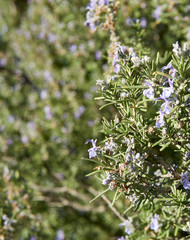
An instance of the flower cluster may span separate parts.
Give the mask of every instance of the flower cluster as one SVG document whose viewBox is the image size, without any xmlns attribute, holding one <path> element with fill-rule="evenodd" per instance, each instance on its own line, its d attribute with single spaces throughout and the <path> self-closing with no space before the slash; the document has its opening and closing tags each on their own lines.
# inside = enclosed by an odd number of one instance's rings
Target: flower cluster
<svg viewBox="0 0 190 240">
<path fill-rule="evenodd" d="M 95 32 L 98 26 L 99 26 L 103 23 L 100 22 L 101 15 L 104 13 L 108 14 L 110 5 L 111 5 L 112 1 L 108 0 L 90 0 L 90 2 L 88 6 L 86 8 L 88 11 L 86 15 L 86 19 L 87 19 L 84 24 L 84 25 L 88 25 L 92 31 L 93 32 Z"/>
</svg>

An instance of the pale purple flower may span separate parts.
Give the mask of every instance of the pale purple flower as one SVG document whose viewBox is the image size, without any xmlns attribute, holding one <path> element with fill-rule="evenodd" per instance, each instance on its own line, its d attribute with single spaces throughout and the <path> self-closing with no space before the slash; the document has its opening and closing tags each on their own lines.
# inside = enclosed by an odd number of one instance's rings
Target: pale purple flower
<svg viewBox="0 0 190 240">
<path fill-rule="evenodd" d="M 187 40 L 190 40 L 190 28 L 187 32 Z"/>
<path fill-rule="evenodd" d="M 62 97 L 61 96 L 61 93 L 58 89 L 55 93 L 55 97 L 58 98 Z"/>
<path fill-rule="evenodd" d="M 0 61 L 0 66 L 3 67 L 7 64 L 7 59 L 5 58 L 1 58 Z"/>
<path fill-rule="evenodd" d="M 160 17 L 162 13 L 162 6 L 158 5 L 152 15 L 157 21 Z"/>
<path fill-rule="evenodd" d="M 79 119 L 81 117 L 85 110 L 85 107 L 84 106 L 80 106 L 77 111 L 76 111 L 74 115 L 75 117 L 75 119 Z"/>
<path fill-rule="evenodd" d="M 8 30 L 8 26 L 7 25 L 3 25 L 1 31 L 2 34 L 5 34 Z"/>
<path fill-rule="evenodd" d="M 150 228 L 151 230 L 158 231 L 159 227 L 158 218 L 159 220 L 159 215 L 155 214 L 153 218 L 151 220 L 150 224 Z"/>
<path fill-rule="evenodd" d="M 162 71 L 168 69 L 169 69 L 169 75 L 173 77 L 171 78 L 175 78 L 176 72 L 177 72 L 176 69 L 173 68 L 170 62 L 167 66 L 162 67 Z M 170 84 L 169 80 L 170 81 L 172 80 L 169 79 L 168 81 L 169 83 Z"/>
<path fill-rule="evenodd" d="M 30 240 L 36 240 L 36 238 L 37 237 L 34 236 L 30 237 Z"/>
<path fill-rule="evenodd" d="M 87 124 L 89 127 L 93 126 L 95 124 L 94 120 L 89 120 Z"/>
<path fill-rule="evenodd" d="M 148 85 L 149 87 L 149 89 L 145 89 L 143 92 L 143 95 L 150 99 L 154 99 L 154 90 L 152 86 L 152 83 L 146 82 L 145 81 L 145 85 Z"/>
<path fill-rule="evenodd" d="M 46 99 L 48 95 L 46 90 L 42 90 L 40 93 L 40 98 L 42 99 Z"/>
<path fill-rule="evenodd" d="M 48 39 L 49 43 L 54 43 L 56 40 L 56 35 L 53 33 L 49 33 L 48 35 Z"/>
<path fill-rule="evenodd" d="M 121 54 L 125 54 L 126 48 L 126 46 L 118 46 L 120 51 L 123 53 Z"/>
<path fill-rule="evenodd" d="M 57 231 L 57 235 L 55 239 L 56 240 L 64 240 L 65 239 L 65 235 L 63 229 L 62 231 L 61 229 Z"/>
<path fill-rule="evenodd" d="M 118 60 L 118 53 L 116 52 L 115 51 L 114 56 L 112 63 L 113 66 L 117 64 Z"/>
<path fill-rule="evenodd" d="M 116 64 L 114 67 L 114 71 L 117 75 L 119 73 L 121 68 L 119 64 Z"/>
<path fill-rule="evenodd" d="M 52 114 L 50 106 L 45 106 L 44 108 L 45 116 L 47 120 L 51 120 L 52 116 Z"/>
<path fill-rule="evenodd" d="M 128 240 L 130 238 L 127 236 L 123 237 L 123 236 L 120 237 L 116 240 Z"/>
<path fill-rule="evenodd" d="M 85 27 L 86 26 L 88 25 L 93 32 L 96 31 L 97 25 L 97 23 L 98 17 L 94 14 L 95 13 L 89 10 L 86 15 L 86 19 L 87 19 L 84 23 Z M 88 8 L 89 9 L 91 9 L 90 5 Z"/>
<path fill-rule="evenodd" d="M 91 147 L 88 151 L 89 153 L 89 158 L 96 157 L 97 153 L 96 154 L 97 149 L 96 145 L 97 139 L 95 140 L 91 139 L 87 139 L 85 142 L 85 144 L 89 143 L 90 141 L 92 144 L 92 149 Z"/>
<path fill-rule="evenodd" d="M 13 140 L 10 138 L 7 139 L 7 144 L 10 145 L 13 143 Z"/>
<path fill-rule="evenodd" d="M 124 240 L 126 239 L 122 236 L 123 237 L 120 237 L 116 240 Z"/>
<path fill-rule="evenodd" d="M 164 113 L 161 109 L 159 112 L 160 113 L 160 117 L 157 119 L 156 124 L 157 129 L 158 128 L 163 127 L 165 123 L 164 120 Z"/>
<path fill-rule="evenodd" d="M 109 4 L 109 0 L 99 0 L 98 5 L 103 5 L 107 6 Z"/>
<path fill-rule="evenodd" d="M 131 235 L 134 231 L 134 227 L 132 223 L 132 218 L 128 218 L 130 219 L 124 221 L 124 222 L 118 225 L 121 227 L 125 227 L 125 233 L 128 233 L 126 234 Z"/>
<path fill-rule="evenodd" d="M 84 96 L 85 99 L 90 99 L 91 98 L 91 94 L 87 92 L 86 92 Z"/>
<path fill-rule="evenodd" d="M 45 39 L 46 32 L 45 34 L 44 30 L 42 30 L 38 36 L 39 38 L 43 40 L 44 39 Z"/>
<path fill-rule="evenodd" d="M 168 114 L 171 112 L 171 107 L 170 109 L 169 101 L 167 99 L 163 98 L 165 101 L 161 106 L 162 108 L 162 112 Z"/>
<path fill-rule="evenodd" d="M 190 189 L 190 176 L 187 171 L 186 173 L 182 174 L 181 178 L 181 182 L 184 188 L 186 189 Z"/>
<path fill-rule="evenodd" d="M 97 3 L 97 0 L 90 0 L 90 2 L 86 8 L 87 9 L 94 10 Z"/>
<path fill-rule="evenodd" d="M 132 22 L 131 18 L 127 17 L 129 18 L 126 18 L 125 22 L 127 26 L 129 26 L 133 23 Z"/>
<path fill-rule="evenodd" d="M 77 48 L 77 45 L 75 44 L 71 44 L 73 45 L 69 46 L 69 51 L 72 53 L 76 52 Z"/>
<path fill-rule="evenodd" d="M 102 184 L 105 185 L 106 185 L 110 184 L 113 179 L 113 174 L 109 173 L 111 172 L 106 172 L 107 176 L 106 178 L 102 180 Z"/>
<path fill-rule="evenodd" d="M 142 28 L 146 28 L 147 24 L 146 18 L 142 17 L 144 18 L 141 18 L 140 23 Z"/>
<path fill-rule="evenodd" d="M 53 78 L 50 72 L 46 70 L 45 72 L 44 70 L 44 74 L 43 74 L 45 79 L 47 82 L 51 82 L 53 79 Z"/>
<path fill-rule="evenodd" d="M 11 123 L 15 122 L 15 117 L 13 115 L 9 115 L 8 118 L 8 122 Z"/>
<path fill-rule="evenodd" d="M 101 58 L 101 51 L 99 50 L 97 50 L 95 54 L 95 58 L 96 60 L 100 60 Z"/>
<path fill-rule="evenodd" d="M 163 91 L 161 95 L 160 95 L 162 99 L 164 99 L 169 98 L 174 91 L 173 85 L 172 87 L 169 87 L 163 88 Z"/>
<path fill-rule="evenodd" d="M 21 140 L 23 144 L 27 144 L 28 142 L 29 141 L 27 136 L 25 135 L 24 134 L 21 138 Z"/>
</svg>

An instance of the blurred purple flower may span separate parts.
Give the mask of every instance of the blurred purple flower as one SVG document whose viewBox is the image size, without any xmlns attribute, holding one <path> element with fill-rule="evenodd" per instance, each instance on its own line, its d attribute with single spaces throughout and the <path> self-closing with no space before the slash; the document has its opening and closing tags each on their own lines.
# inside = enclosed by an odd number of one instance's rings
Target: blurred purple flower
<svg viewBox="0 0 190 240">
<path fill-rule="evenodd" d="M 91 94 L 87 92 L 86 92 L 84 96 L 85 99 L 90 99 L 91 98 Z"/>
<path fill-rule="evenodd" d="M 75 119 L 79 119 L 84 112 L 85 111 L 85 107 L 84 106 L 80 106 L 77 111 L 76 111 L 74 115 Z"/>
<path fill-rule="evenodd" d="M 187 32 L 187 40 L 190 40 L 190 28 Z"/>
<path fill-rule="evenodd" d="M 61 96 L 61 93 L 58 89 L 55 93 L 55 97 L 58 98 L 62 97 Z"/>
<path fill-rule="evenodd" d="M 3 67 L 7 64 L 7 59 L 5 58 L 1 58 L 0 61 L 0 66 Z"/>
<path fill-rule="evenodd" d="M 162 12 L 162 6 L 158 5 L 152 15 L 157 21 L 160 17 Z"/>
<path fill-rule="evenodd" d="M 124 221 L 124 222 L 118 225 L 121 227 L 125 227 L 125 233 L 128 233 L 126 234 L 131 235 L 134 231 L 134 227 L 132 223 L 132 218 L 129 217 L 129 219 Z"/>
<path fill-rule="evenodd" d="M 127 26 L 131 26 L 132 22 L 131 18 L 127 17 L 129 18 L 126 18 L 125 22 Z"/>
<path fill-rule="evenodd" d="M 62 231 L 61 229 L 57 231 L 57 235 L 55 239 L 56 240 L 64 240 L 65 239 L 65 235 L 63 229 Z"/>
<path fill-rule="evenodd" d="M 42 30 L 38 36 L 40 40 L 41 38 L 42 40 L 45 39 L 45 32 Z"/>
<path fill-rule="evenodd" d="M 88 124 L 89 128 L 90 127 L 94 125 L 94 120 L 89 120 L 87 124 Z"/>
<path fill-rule="evenodd" d="M 88 11 L 86 15 L 86 19 L 87 19 L 84 23 L 85 27 L 86 26 L 88 25 L 93 32 L 96 31 L 97 25 L 97 17 L 95 17 L 93 12 L 92 11 Z M 92 9 L 90 8 L 88 7 L 88 9 Z"/>
<path fill-rule="evenodd" d="M 29 141 L 27 136 L 25 135 L 24 134 L 21 138 L 21 142 L 24 144 L 27 144 L 28 142 Z"/>
<path fill-rule="evenodd" d="M 50 72 L 46 70 L 46 72 L 45 70 L 43 74 L 46 81 L 51 82 L 53 80 L 52 76 Z"/>
<path fill-rule="evenodd" d="M 146 28 L 147 24 L 146 18 L 142 17 L 144 18 L 141 18 L 140 23 L 142 28 Z"/>
<path fill-rule="evenodd" d="M 13 143 L 13 140 L 10 138 L 7 139 L 7 144 L 10 145 Z"/>
<path fill-rule="evenodd" d="M 94 10 L 97 2 L 97 0 L 90 0 L 90 3 L 87 5 L 86 9 L 93 10 Z"/>
<path fill-rule="evenodd" d="M 181 178 L 181 182 L 184 188 L 186 189 L 190 189 L 190 177 L 188 173 L 187 172 L 183 174 L 182 174 Z"/>
<path fill-rule="evenodd" d="M 56 35 L 53 33 L 49 33 L 48 35 L 48 39 L 49 43 L 54 43 L 56 40 Z"/>
<path fill-rule="evenodd" d="M 37 237 L 34 236 L 30 237 L 30 240 L 36 240 L 36 238 Z"/>
<path fill-rule="evenodd" d="M 75 44 L 71 44 L 73 45 L 69 46 L 69 51 L 72 53 L 76 52 L 77 48 L 77 45 Z"/>
<path fill-rule="evenodd" d="M 8 118 L 8 122 L 11 123 L 15 122 L 15 117 L 13 115 L 9 115 Z"/>
<path fill-rule="evenodd" d="M 40 93 L 40 98 L 42 99 L 46 99 L 48 95 L 47 96 L 47 91 L 46 90 L 42 90 Z"/>
<path fill-rule="evenodd" d="M 101 51 L 99 50 L 97 50 L 95 54 L 95 58 L 96 60 L 100 60 L 101 58 Z"/>
<path fill-rule="evenodd" d="M 50 106 L 45 106 L 44 108 L 45 116 L 47 120 L 51 120 L 52 116 L 52 114 Z"/>
</svg>

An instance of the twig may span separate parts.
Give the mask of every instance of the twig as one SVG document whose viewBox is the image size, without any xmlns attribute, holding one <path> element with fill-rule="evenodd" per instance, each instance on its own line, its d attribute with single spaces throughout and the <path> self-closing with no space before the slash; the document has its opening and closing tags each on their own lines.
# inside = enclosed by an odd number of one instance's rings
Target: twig
<svg viewBox="0 0 190 240">
<path fill-rule="evenodd" d="M 101 197 L 108 205 L 114 214 L 120 219 L 124 222 L 126 220 L 120 213 L 115 206 L 112 206 L 112 204 L 110 200 L 104 195 L 101 196 Z M 94 189 L 91 187 L 87 189 L 89 190 L 89 192 L 93 194 L 95 196 L 99 195 L 98 194 L 98 192 Z"/>
</svg>

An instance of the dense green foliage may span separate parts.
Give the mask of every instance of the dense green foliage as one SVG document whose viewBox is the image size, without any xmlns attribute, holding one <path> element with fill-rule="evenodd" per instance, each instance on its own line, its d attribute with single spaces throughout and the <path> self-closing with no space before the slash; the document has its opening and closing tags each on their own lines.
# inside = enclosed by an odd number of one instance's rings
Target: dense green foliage
<svg viewBox="0 0 190 240">
<path fill-rule="evenodd" d="M 68 0 L 0 0 L 0 9 L 0 151 L 1 155 L 0 170 L 1 204 L 0 239 L 54 239 L 58 240 L 69 239 L 83 240 L 88 239 L 104 240 L 115 239 L 125 235 L 125 239 L 188 239 L 190 233 L 189 170 L 190 141 L 189 116 L 190 62 L 188 46 L 190 39 L 190 6 L 187 1 L 168 1 L 160 0 L 150 1 L 112 0 L 108 1 Z M 125 228 L 125 233 L 119 225 L 122 221 Z M 94 141 L 86 139 L 98 139 L 97 146 Z M 181 47 L 186 42 L 185 48 Z"/>
</svg>

